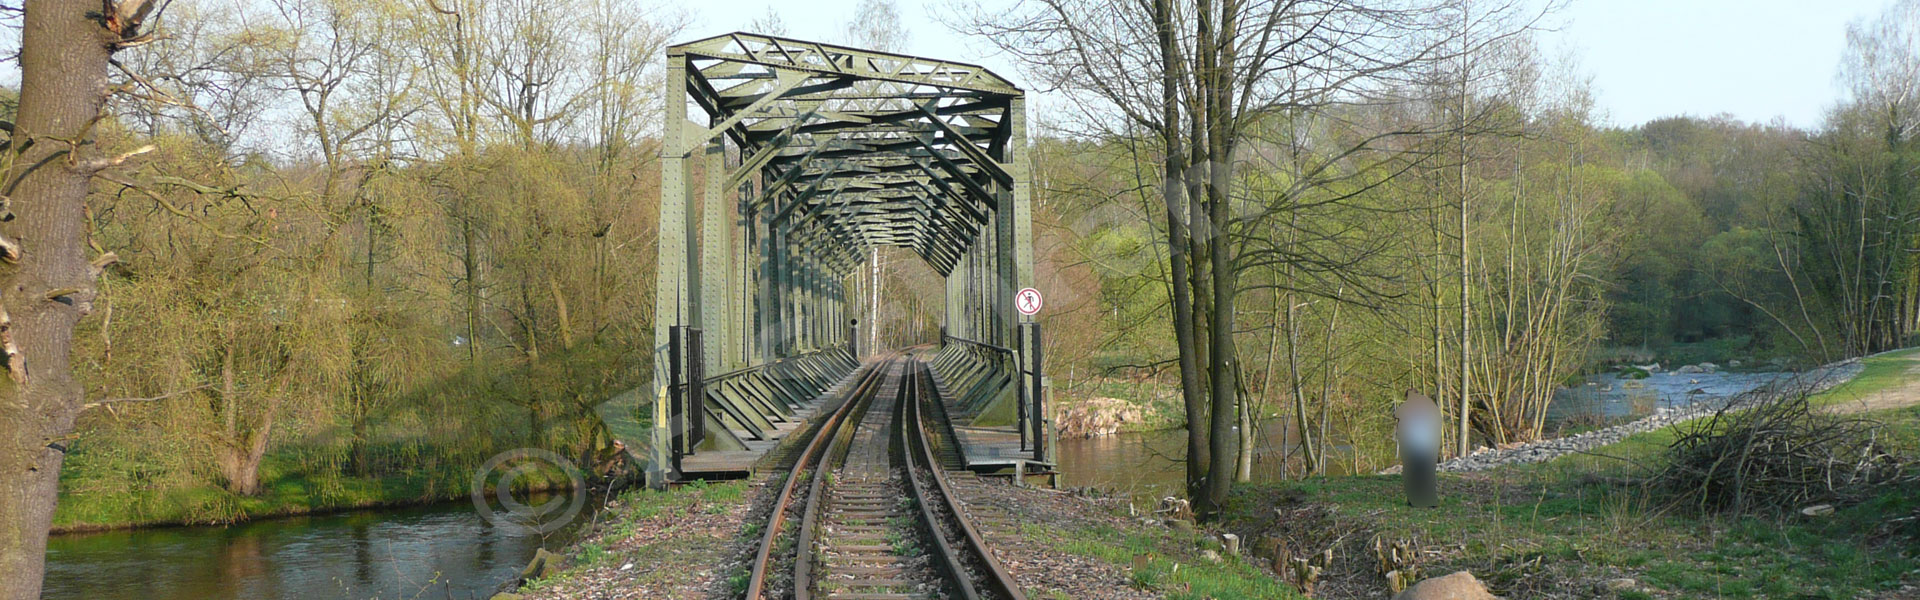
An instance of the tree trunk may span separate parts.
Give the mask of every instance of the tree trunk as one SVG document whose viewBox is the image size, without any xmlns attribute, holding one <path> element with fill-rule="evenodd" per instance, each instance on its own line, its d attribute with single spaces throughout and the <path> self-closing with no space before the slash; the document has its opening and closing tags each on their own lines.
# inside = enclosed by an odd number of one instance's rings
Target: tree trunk
<svg viewBox="0 0 1920 600">
<path fill-rule="evenodd" d="M 1162 139 L 1165 149 L 1162 197 L 1166 213 L 1173 317 L 1178 355 L 1179 371 L 1187 431 L 1186 490 L 1190 499 L 1204 494 L 1208 447 L 1205 441 L 1204 393 L 1200 386 L 1193 304 L 1189 283 L 1187 226 L 1184 217 L 1185 168 L 1179 126 L 1178 89 L 1179 81 L 1178 42 L 1173 33 L 1170 0 L 1154 0 L 1153 7 L 1157 41 L 1162 59 Z"/>
<path fill-rule="evenodd" d="M 1235 483 L 1244 483 L 1251 482 L 1254 451 L 1257 443 L 1251 409 L 1251 402 L 1244 399 L 1239 406 L 1239 429 L 1238 434 L 1240 446 L 1238 456 Z"/>
<path fill-rule="evenodd" d="M 1212 298 L 1208 335 L 1210 340 L 1208 377 L 1212 398 L 1211 456 L 1215 459 L 1209 466 L 1207 496 L 1195 505 L 1197 514 L 1210 520 L 1224 507 L 1232 486 L 1236 465 L 1223 458 L 1237 455 L 1239 439 L 1230 431 L 1238 414 L 1237 349 L 1234 338 L 1236 318 L 1237 274 L 1229 229 L 1232 222 L 1233 140 L 1230 82 L 1233 78 L 1236 16 L 1232 3 L 1227 3 L 1215 22 L 1209 2 L 1199 6 L 1202 71 L 1206 104 L 1206 141 L 1210 163 L 1207 170 L 1209 288 Z M 1211 30 L 1217 21 L 1219 32 Z"/>
<path fill-rule="evenodd" d="M 1472 291 L 1469 246 L 1469 204 L 1466 139 L 1463 124 L 1460 136 L 1460 163 L 1458 167 L 1459 188 L 1459 262 L 1460 308 L 1458 363 L 1459 421 L 1457 436 L 1458 456 L 1468 455 L 1470 448 L 1471 379 L 1472 370 L 1470 363 L 1472 333 L 1471 329 Z M 1461 101 L 1462 120 L 1466 107 L 1464 80 Z"/>
<path fill-rule="evenodd" d="M 464 298 L 466 306 L 465 323 L 466 341 L 470 374 L 477 379 L 480 375 L 477 363 L 478 329 L 480 306 L 477 277 L 478 273 L 478 260 L 473 219 L 470 214 L 461 214 L 461 223 L 463 250 L 461 258 L 466 288 Z M 470 212 L 472 208 L 464 205 L 469 199 L 462 199 L 462 213 Z"/>
<path fill-rule="evenodd" d="M 0 555 L 0 600 L 37 600 L 40 596 L 47 536 L 57 501 L 58 479 L 69 435 L 82 406 L 83 390 L 72 375 L 69 356 L 74 327 L 95 298 L 94 275 L 86 257 L 83 212 L 91 172 L 84 162 L 94 146 L 76 144 L 91 128 L 105 98 L 110 34 L 87 15 L 103 8 L 99 1 L 27 0 L 21 35 L 21 89 L 12 147 L 16 153 L 7 191 L 15 219 L 0 225 L 0 235 L 19 245 L 9 264 L 0 266 L 1 337 L 4 341 L 7 377 L 0 387 L 0 482 Z M 50 298 L 48 292 L 63 289 L 79 290 Z"/>
<path fill-rule="evenodd" d="M 1284 307 L 1278 286 L 1273 286 L 1272 292 L 1273 296 L 1274 309 L 1269 325 L 1269 342 L 1265 359 L 1265 367 L 1262 374 L 1262 381 L 1259 392 L 1264 402 L 1271 405 L 1273 401 L 1273 396 L 1272 392 L 1274 363 L 1280 328 L 1279 320 L 1280 310 Z M 1280 446 L 1282 466 L 1281 471 L 1282 478 L 1286 476 L 1285 464 L 1288 456 L 1284 436 L 1285 428 L 1282 426 L 1283 439 Z M 1250 481 L 1250 472 L 1247 477 Z"/>
<path fill-rule="evenodd" d="M 1299 431 L 1298 442 L 1304 453 L 1303 468 L 1303 475 L 1312 474 L 1319 463 L 1319 450 L 1315 444 L 1314 432 L 1308 421 L 1308 413 L 1304 393 L 1303 377 L 1300 370 L 1298 348 L 1300 338 L 1298 318 L 1294 313 L 1293 294 L 1287 293 L 1286 298 L 1287 327 L 1289 346 L 1289 355 L 1288 360 L 1290 373 L 1291 389 L 1294 405 L 1294 426 Z"/>
<path fill-rule="evenodd" d="M 259 468 L 268 447 L 278 410 L 277 391 L 270 392 L 257 424 L 243 429 L 240 422 L 242 417 L 240 393 L 235 381 L 234 346 L 230 341 L 223 357 L 221 398 L 225 431 L 216 455 L 226 489 L 232 493 L 243 496 L 254 496 L 260 492 Z"/>
<path fill-rule="evenodd" d="M 1326 331 L 1322 377 L 1323 381 L 1318 425 L 1319 433 L 1318 438 L 1322 445 L 1315 468 L 1317 472 L 1324 474 L 1327 468 L 1326 456 L 1330 442 L 1330 407 L 1338 374 L 1337 356 L 1335 346 L 1335 336 L 1337 332 L 1342 300 L 1344 296 L 1344 284 L 1337 289 Z"/>
</svg>

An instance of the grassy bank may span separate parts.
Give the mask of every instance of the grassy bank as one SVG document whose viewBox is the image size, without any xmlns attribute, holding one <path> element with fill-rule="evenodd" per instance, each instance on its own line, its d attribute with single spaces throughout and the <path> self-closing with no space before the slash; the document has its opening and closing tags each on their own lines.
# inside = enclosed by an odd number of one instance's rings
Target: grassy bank
<svg viewBox="0 0 1920 600">
<path fill-rule="evenodd" d="M 74 477 L 62 478 L 63 493 L 53 522 L 56 533 L 160 525 L 231 523 L 259 518 L 382 506 L 433 502 L 464 496 L 464 480 L 451 473 L 422 471 L 382 477 L 353 477 L 335 473 L 307 473 L 298 467 L 298 461 L 284 456 L 269 456 L 262 464 L 262 492 L 256 496 L 239 496 L 214 485 L 186 487 L 132 487 L 95 485 L 109 478 L 94 475 L 100 471 L 76 469 Z"/>
<path fill-rule="evenodd" d="M 740 583 L 719 575 L 739 536 L 750 534 L 754 529 L 742 527 L 749 505 L 747 495 L 756 483 L 744 480 L 710 484 L 699 482 L 665 491 L 637 489 L 622 493 L 607 510 L 601 511 L 583 538 L 565 552 L 566 559 L 556 568 L 526 582 L 519 591 L 524 597 L 561 599 L 598 597 L 616 591 L 642 598 L 693 598 L 722 597 Z"/>
<path fill-rule="evenodd" d="M 1159 527 L 1123 528 L 1101 525 L 1060 526 L 1031 524 L 1021 527 L 1022 535 L 1062 553 L 1091 557 L 1126 570 L 1129 574 L 1129 583 L 1137 589 L 1175 600 L 1239 600 L 1303 598 L 1296 591 L 1256 564 L 1253 558 L 1223 556 L 1218 538 L 1206 534 Z M 1068 600 L 1064 594 L 1048 597 L 1057 600 Z"/>
<path fill-rule="evenodd" d="M 55 533 L 151 526 L 225 524 L 263 518 L 332 512 L 375 507 L 425 504 L 467 497 L 479 459 L 459 456 L 423 455 L 403 465 L 388 465 L 367 476 L 353 476 L 337 466 L 314 465 L 314 456 L 292 449 L 267 455 L 260 468 L 261 492 L 254 496 L 241 496 L 203 479 L 143 478 L 142 472 L 151 463 L 119 452 L 77 453 L 62 472 L 61 495 L 54 519 Z M 537 471 L 515 482 L 518 489 L 548 489 L 567 484 L 565 476 L 557 471 Z"/>
<path fill-rule="evenodd" d="M 1227 526 L 1254 539 L 1271 536 L 1311 551 L 1333 546 L 1339 556 L 1327 576 L 1332 598 L 1377 596 L 1386 586 L 1370 547 L 1374 539 L 1409 541 L 1423 553 L 1422 577 L 1467 570 L 1486 581 L 1496 594 L 1518 598 L 1910 598 L 1920 589 L 1920 489 L 1898 489 L 1823 516 L 1802 516 L 1798 506 L 1773 507 L 1748 515 L 1705 514 L 1673 503 L 1637 483 L 1665 463 L 1661 453 L 1678 435 L 1673 427 L 1637 435 L 1592 453 L 1480 473 L 1442 475 L 1443 505 L 1430 511 L 1405 508 L 1398 476 L 1369 476 L 1243 487 L 1236 492 Z M 1908 374 L 1920 352 L 1905 351 L 1865 359 L 1865 370 L 1854 380 L 1814 398 L 1817 404 L 1841 408 L 1866 397 L 1883 398 L 1900 393 L 1915 380 Z M 1920 405 L 1853 414 L 1881 422 L 1891 443 L 1910 454 L 1920 447 Z"/>
</svg>

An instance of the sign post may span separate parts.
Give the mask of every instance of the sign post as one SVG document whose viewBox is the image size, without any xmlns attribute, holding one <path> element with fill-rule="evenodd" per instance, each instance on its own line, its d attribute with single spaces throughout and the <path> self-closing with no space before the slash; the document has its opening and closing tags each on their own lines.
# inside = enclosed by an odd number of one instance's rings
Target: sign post
<svg viewBox="0 0 1920 600">
<path fill-rule="evenodd" d="M 1017 404 L 1017 428 L 1020 432 L 1022 450 L 1033 450 L 1035 460 L 1044 460 L 1045 452 L 1044 414 L 1042 408 L 1043 385 L 1041 331 L 1040 324 L 1032 319 L 1044 305 L 1044 298 L 1037 289 L 1029 287 L 1019 290 L 1015 297 L 1015 307 L 1028 321 L 1018 324 L 1016 345 L 1022 358 L 1016 366 L 1020 380 L 1020 393 L 1023 401 Z"/>
</svg>

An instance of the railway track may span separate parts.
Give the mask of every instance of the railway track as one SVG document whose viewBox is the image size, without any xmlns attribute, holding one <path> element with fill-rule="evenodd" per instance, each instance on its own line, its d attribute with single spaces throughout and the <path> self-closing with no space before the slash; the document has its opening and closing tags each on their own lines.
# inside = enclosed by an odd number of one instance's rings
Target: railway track
<svg viewBox="0 0 1920 600">
<path fill-rule="evenodd" d="M 762 532 L 744 597 L 749 600 L 935 600 L 1025 600 L 1015 583 L 990 552 L 964 506 L 960 504 L 941 460 L 942 454 L 928 437 L 934 425 L 923 414 L 922 407 L 938 401 L 927 366 L 908 354 L 894 354 L 867 365 L 842 402 L 824 421 L 795 459 Z"/>
</svg>

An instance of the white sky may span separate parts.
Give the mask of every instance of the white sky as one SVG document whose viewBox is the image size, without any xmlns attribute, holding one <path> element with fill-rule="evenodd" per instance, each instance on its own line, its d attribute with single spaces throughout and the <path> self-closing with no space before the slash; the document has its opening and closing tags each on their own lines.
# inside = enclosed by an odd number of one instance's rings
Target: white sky
<svg viewBox="0 0 1920 600">
<path fill-rule="evenodd" d="M 1877 16 L 1893 0 L 1569 0 L 1568 6 L 1553 18 L 1555 30 L 1542 34 L 1542 46 L 1552 55 L 1575 55 L 1580 71 L 1592 78 L 1600 110 L 1612 124 L 1629 126 L 1665 116 L 1730 114 L 1742 120 L 1764 122 L 1779 118 L 1799 127 L 1817 127 L 1825 111 L 1842 97 L 1834 76 L 1843 50 L 1846 24 L 1857 18 Z M 859 0 L 719 0 L 693 5 L 686 40 L 739 30 L 774 6 L 793 37 L 838 42 Z M 910 34 L 910 54 L 982 64 L 1018 82 L 1021 73 L 1009 60 L 988 54 L 989 48 L 952 32 L 928 15 L 945 11 L 951 0 L 895 0 Z M 1012 0 L 987 0 L 979 4 L 1005 7 Z"/>
</svg>

